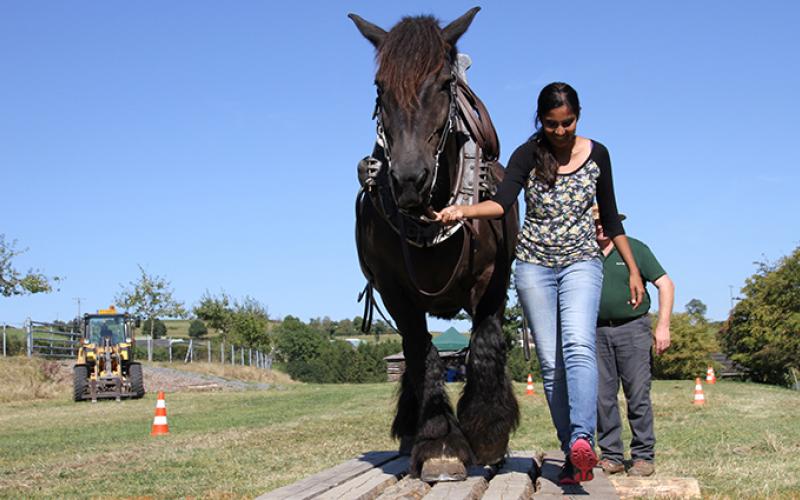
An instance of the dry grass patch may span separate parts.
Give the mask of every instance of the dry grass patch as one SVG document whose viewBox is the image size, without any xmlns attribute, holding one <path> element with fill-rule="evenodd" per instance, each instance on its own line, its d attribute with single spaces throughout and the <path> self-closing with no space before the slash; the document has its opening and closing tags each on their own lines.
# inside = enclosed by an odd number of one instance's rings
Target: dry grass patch
<svg viewBox="0 0 800 500">
<path fill-rule="evenodd" d="M 68 397 L 71 389 L 71 374 L 61 363 L 37 358 L 30 358 L 19 356 L 0 358 L 0 403 L 40 400 L 62 397 Z"/>
</svg>

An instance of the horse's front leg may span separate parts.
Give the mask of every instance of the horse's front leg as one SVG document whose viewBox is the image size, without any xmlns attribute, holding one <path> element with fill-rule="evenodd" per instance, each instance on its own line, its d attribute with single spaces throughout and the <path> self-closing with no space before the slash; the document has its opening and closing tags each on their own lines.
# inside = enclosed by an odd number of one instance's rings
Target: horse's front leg
<svg viewBox="0 0 800 500">
<path fill-rule="evenodd" d="M 481 301 L 473 318 L 473 328 L 470 344 L 470 352 L 467 365 L 467 381 L 458 404 L 458 418 L 463 431 L 479 464 L 494 464 L 502 460 L 508 448 L 509 435 L 519 424 L 519 407 L 506 371 L 506 347 L 502 330 L 502 318 L 505 302 L 505 290 L 498 287 Z M 496 296 L 500 292 L 502 299 Z"/>
<path fill-rule="evenodd" d="M 473 461 L 469 445 L 458 425 L 444 383 L 444 366 L 428 332 L 424 313 L 410 306 L 403 307 L 390 299 L 385 302 L 392 315 L 396 320 L 403 339 L 403 349 L 406 366 L 401 382 L 397 411 L 391 433 L 403 443 L 413 443 L 411 447 L 410 472 L 425 481 L 447 481 L 462 480 L 466 478 L 466 466 Z"/>
</svg>

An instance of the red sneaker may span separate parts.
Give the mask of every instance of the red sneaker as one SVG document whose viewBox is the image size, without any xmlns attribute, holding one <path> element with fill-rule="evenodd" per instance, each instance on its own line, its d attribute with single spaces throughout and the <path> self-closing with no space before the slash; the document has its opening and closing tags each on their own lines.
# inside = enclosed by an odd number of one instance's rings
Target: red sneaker
<svg viewBox="0 0 800 500">
<path fill-rule="evenodd" d="M 598 459 L 591 445 L 587 439 L 580 438 L 575 441 L 570 450 L 570 460 L 574 469 L 574 478 L 576 482 L 591 481 L 593 478 L 592 468 L 597 464 Z"/>
<path fill-rule="evenodd" d="M 560 485 L 571 485 L 578 484 L 575 478 L 576 476 L 575 469 L 570 462 L 569 459 L 566 459 L 559 472 L 557 482 Z"/>
</svg>

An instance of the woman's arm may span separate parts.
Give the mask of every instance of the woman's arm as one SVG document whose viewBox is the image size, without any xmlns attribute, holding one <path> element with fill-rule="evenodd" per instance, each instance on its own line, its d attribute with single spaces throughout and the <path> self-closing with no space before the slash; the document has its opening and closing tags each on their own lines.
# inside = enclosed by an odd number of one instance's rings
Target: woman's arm
<svg viewBox="0 0 800 500">
<path fill-rule="evenodd" d="M 627 238 L 623 233 L 612 238 L 614 245 L 622 257 L 629 270 L 629 284 L 631 296 L 630 303 L 635 310 L 640 305 L 644 297 L 644 286 L 638 266 L 634 258 Z"/>
<path fill-rule="evenodd" d="M 488 200 L 472 205 L 453 205 L 446 207 L 439 212 L 434 212 L 437 221 L 447 224 L 455 223 L 465 219 L 490 219 L 502 217 L 505 212 L 502 206 L 496 202 L 491 200 Z"/>
<path fill-rule="evenodd" d="M 528 141 L 516 149 L 512 155 L 506 168 L 504 177 L 493 198 L 474 205 L 454 205 L 446 207 L 439 212 L 434 212 L 437 221 L 447 224 L 451 224 L 464 219 L 488 219 L 502 217 L 513 204 L 522 190 L 533 168 L 533 154 L 535 146 L 532 142 Z"/>
</svg>

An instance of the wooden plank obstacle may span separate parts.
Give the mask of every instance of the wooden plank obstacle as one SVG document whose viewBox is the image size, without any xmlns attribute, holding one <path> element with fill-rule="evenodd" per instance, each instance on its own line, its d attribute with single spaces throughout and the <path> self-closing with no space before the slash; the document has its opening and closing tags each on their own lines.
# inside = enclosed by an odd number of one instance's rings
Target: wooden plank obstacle
<svg viewBox="0 0 800 500">
<path fill-rule="evenodd" d="M 547 499 L 581 497 L 612 499 L 619 498 L 614 487 L 598 467 L 595 471 L 595 480 L 577 486 L 560 486 L 556 484 L 558 472 L 563 461 L 560 452 L 535 453 L 531 452 L 511 452 L 500 467 L 470 467 L 466 481 L 429 484 L 407 475 L 408 457 L 389 451 L 373 451 L 258 497 L 262 500 L 329 500 L 336 499 L 359 500 L 410 500 L 415 499 L 436 500 L 502 500 Z"/>
</svg>

